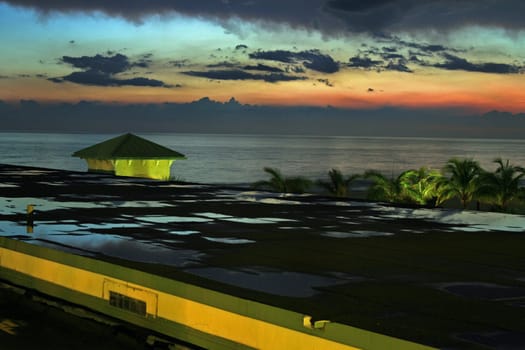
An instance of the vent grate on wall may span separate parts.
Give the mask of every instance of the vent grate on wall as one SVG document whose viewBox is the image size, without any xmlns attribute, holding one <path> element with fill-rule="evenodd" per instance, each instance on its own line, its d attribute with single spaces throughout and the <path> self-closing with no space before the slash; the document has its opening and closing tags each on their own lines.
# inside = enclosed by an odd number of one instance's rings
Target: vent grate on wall
<svg viewBox="0 0 525 350">
<path fill-rule="evenodd" d="M 146 316 L 146 302 L 138 299 L 132 298 L 122 294 L 111 291 L 109 293 L 109 304 L 116 307 L 138 314 L 142 316 Z"/>
</svg>

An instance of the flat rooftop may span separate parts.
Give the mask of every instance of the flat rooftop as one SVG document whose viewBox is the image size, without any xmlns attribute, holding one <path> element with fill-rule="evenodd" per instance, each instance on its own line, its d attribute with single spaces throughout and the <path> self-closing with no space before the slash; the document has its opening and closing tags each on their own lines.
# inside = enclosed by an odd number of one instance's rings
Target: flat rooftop
<svg viewBox="0 0 525 350">
<path fill-rule="evenodd" d="M 27 242 L 114 263 L 268 304 L 391 336 L 445 349 L 517 349 L 525 343 L 525 217 L 509 214 L 401 207 L 355 200 L 344 200 L 314 195 L 285 195 L 242 188 L 118 177 L 109 175 L 7 165 L 0 165 L 0 235 Z M 28 234 L 26 207 L 31 204 L 35 207 L 33 232 Z"/>
</svg>

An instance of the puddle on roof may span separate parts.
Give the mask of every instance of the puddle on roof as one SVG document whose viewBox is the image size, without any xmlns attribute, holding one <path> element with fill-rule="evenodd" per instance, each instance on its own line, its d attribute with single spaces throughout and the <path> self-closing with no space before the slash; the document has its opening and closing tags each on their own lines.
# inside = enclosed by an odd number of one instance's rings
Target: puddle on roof
<svg viewBox="0 0 525 350">
<path fill-rule="evenodd" d="M 370 237 L 389 236 L 393 236 L 394 234 L 389 232 L 367 231 L 363 230 L 359 230 L 357 231 L 343 232 L 333 231 L 329 231 L 322 234 L 322 236 L 324 236 L 334 238 L 363 238 Z"/>
<path fill-rule="evenodd" d="M 69 236 L 65 235 L 55 236 L 48 236 L 42 241 L 40 237 L 31 240 L 30 243 L 40 245 L 40 241 L 45 243 L 53 242 L 70 247 L 89 251 L 94 254 L 102 254 L 108 256 L 134 261 L 148 263 L 156 263 L 179 267 L 185 267 L 195 265 L 205 255 L 197 250 L 180 249 L 169 247 L 155 243 L 139 241 L 116 235 L 91 234 L 84 236 Z M 55 239 L 58 237 L 62 239 Z"/>
<path fill-rule="evenodd" d="M 216 267 L 195 268 L 185 269 L 186 272 L 220 282 L 244 288 L 277 295 L 292 297 L 310 297 L 318 293 L 315 287 L 324 287 L 339 284 L 346 283 L 347 281 L 336 278 L 303 273 L 253 268 L 244 268 L 237 270 L 228 269 Z"/>
<path fill-rule="evenodd" d="M 33 170 L 29 170 L 25 169 L 22 171 L 2 171 L 1 174 L 4 175 L 24 176 L 31 176 L 49 174 L 55 173 L 56 171 Z"/>
<path fill-rule="evenodd" d="M 387 218 L 411 218 L 455 225 L 463 225 L 452 228 L 456 231 L 473 232 L 492 231 L 525 232 L 525 215 L 520 215 L 491 212 L 482 212 L 465 210 L 465 211 L 445 209 L 408 209 L 389 207 L 377 208 L 383 212 L 382 217 Z"/>
<path fill-rule="evenodd" d="M 200 216 L 201 216 L 212 219 L 219 219 L 232 218 L 232 216 L 218 213 L 208 212 L 203 212 L 201 213 L 194 213 L 195 215 Z"/>
<path fill-rule="evenodd" d="M 456 231 L 473 232 L 479 232 L 496 231 L 519 232 L 524 232 L 525 228 L 523 227 L 512 226 L 504 225 L 499 225 L 479 224 L 475 224 L 473 225 L 452 227 L 451 229 Z"/>
<path fill-rule="evenodd" d="M 236 195 L 236 199 L 242 201 L 254 202 L 258 202 L 266 204 L 286 204 L 290 205 L 297 204 L 304 204 L 303 202 L 291 200 L 287 200 L 285 196 L 281 197 L 281 195 L 279 194 L 264 192 L 250 191 L 248 192 L 241 192 Z"/>
<path fill-rule="evenodd" d="M 120 196 L 111 195 L 93 194 L 95 195 L 77 194 L 73 194 L 63 193 L 65 194 L 60 194 L 59 197 L 62 197 L 71 198 L 83 200 L 95 198 L 98 199 L 116 199 L 121 200 Z"/>
<path fill-rule="evenodd" d="M 184 243 L 184 241 L 178 240 L 166 239 L 162 239 L 161 242 L 173 244 L 177 244 Z"/>
<path fill-rule="evenodd" d="M 254 243 L 257 241 L 246 239 L 227 237 L 222 238 L 212 237 L 203 236 L 203 238 L 209 241 L 221 243 L 230 244 L 243 244 Z"/>
<path fill-rule="evenodd" d="M 3 236 L 9 237 L 10 236 L 16 236 L 23 235 L 27 234 L 27 227 L 10 221 L 0 221 L 0 235 Z"/>
<path fill-rule="evenodd" d="M 79 223 L 73 220 L 68 220 L 58 224 L 52 223 L 48 221 L 36 221 L 33 226 L 33 231 L 32 235 L 65 235 L 76 234 L 73 236 L 77 237 L 79 233 L 83 233 L 86 235 L 91 235 L 95 234 L 89 230 L 100 229 L 127 228 L 139 228 L 141 225 L 130 223 L 102 223 L 98 224 L 88 223 Z M 20 224 L 12 221 L 0 221 L 0 234 L 6 236 L 19 235 L 27 233 L 27 227 L 24 223 Z"/>
<path fill-rule="evenodd" d="M 131 208 L 151 207 L 155 208 L 166 207 L 172 207 L 175 205 L 161 201 L 139 201 L 141 202 L 135 201 L 126 201 L 122 203 L 119 202 L 119 203 L 118 207 Z"/>
<path fill-rule="evenodd" d="M 44 246 L 75 253 L 91 255 L 100 254 L 135 261 L 157 263 L 180 267 L 193 266 L 204 254 L 196 250 L 178 249 L 159 244 L 163 240 L 137 240 L 133 238 L 119 235 L 94 233 L 89 229 L 100 228 L 123 227 L 123 225 L 110 223 L 100 224 L 49 224 L 35 223 L 33 234 L 26 233 L 26 226 L 4 220 L 0 224 L 0 236 L 14 236 L 32 244 Z M 139 227 L 134 223 L 132 227 Z M 124 226 L 131 227 L 132 224 Z"/>
<path fill-rule="evenodd" d="M 282 222 L 295 222 L 296 220 L 291 219 L 279 218 L 265 217 L 257 218 L 237 217 L 229 215 L 219 214 L 221 213 L 205 212 L 200 213 L 195 213 L 195 215 L 206 217 L 206 218 L 222 220 L 226 221 L 239 223 L 258 224 L 272 224 Z"/>
<path fill-rule="evenodd" d="M 298 227 L 290 226 L 282 226 L 277 228 L 284 230 L 296 230 L 294 229 L 301 230 L 308 230 L 312 228 L 305 226 L 296 226 Z"/>
<path fill-rule="evenodd" d="M 223 220 L 231 222 L 239 223 L 254 224 L 268 224 L 273 222 L 266 220 L 258 218 L 234 217 L 230 217 L 232 218 L 224 218 Z"/>
<path fill-rule="evenodd" d="M 199 231 L 191 230 L 168 230 L 167 233 L 175 235 L 184 236 L 195 234 L 199 234 L 200 233 Z"/>
<path fill-rule="evenodd" d="M 65 182 L 60 181 L 50 182 L 44 181 L 36 182 L 36 183 L 48 186 L 62 186 L 66 185 Z"/>
<path fill-rule="evenodd" d="M 365 219 L 374 221 L 385 220 L 388 218 L 376 216 L 370 215 L 364 215 L 359 217 L 362 219 Z"/>
<path fill-rule="evenodd" d="M 325 205 L 342 206 L 352 206 L 354 205 L 350 202 L 336 201 L 329 201 L 321 203 Z"/>
<path fill-rule="evenodd" d="M 265 220 L 270 221 L 274 223 L 285 222 L 296 222 L 299 220 L 283 218 L 267 217 L 262 217 L 261 220 Z"/>
<path fill-rule="evenodd" d="M 470 232 L 477 232 L 490 231 L 490 229 L 486 226 L 483 227 L 482 225 L 472 225 L 468 226 L 459 226 L 451 227 L 451 230 L 455 231 Z"/>
<path fill-rule="evenodd" d="M 70 177 L 87 178 L 104 178 L 105 176 L 104 174 L 96 173 L 91 173 L 88 172 L 79 174 L 75 173 L 70 173 L 69 175 Z M 109 176 L 108 174 L 107 176 Z"/>
<path fill-rule="evenodd" d="M 170 216 L 152 215 L 150 216 L 139 216 L 134 218 L 137 220 L 153 223 L 201 223 L 213 221 L 213 220 L 206 218 L 191 216 L 192 217 L 178 216 Z"/>
<path fill-rule="evenodd" d="M 143 201 L 139 202 L 133 201 L 99 201 L 95 202 L 83 201 L 59 201 L 55 200 L 29 197 L 18 197 L 14 198 L 0 197 L 0 214 L 11 215 L 13 214 L 26 213 L 27 204 L 33 204 L 36 211 L 50 211 L 60 209 L 84 209 L 107 208 L 111 208 L 120 207 L 124 208 L 157 207 L 172 207 L 172 205 L 158 201 Z"/>
<path fill-rule="evenodd" d="M 424 233 L 424 231 L 413 229 L 400 229 L 401 232 L 411 233 L 420 234 Z"/>
<path fill-rule="evenodd" d="M 16 184 L 6 183 L 0 183 L 0 187 L 5 188 L 11 188 L 20 187 L 20 186 Z"/>
<path fill-rule="evenodd" d="M 365 202 L 355 201 L 351 201 L 352 206 L 361 207 L 371 208 L 375 208 L 379 206 L 378 205 L 376 202 Z M 354 209 L 356 210 L 348 210 L 348 212 L 357 212 L 361 211 L 358 209 Z"/>
<path fill-rule="evenodd" d="M 464 297 L 468 297 L 493 300 L 520 299 L 525 298 L 525 288 L 521 287 L 517 287 L 507 286 L 489 283 L 471 282 L 454 282 L 450 283 L 443 283 L 436 285 L 438 289 L 457 295 Z"/>
<path fill-rule="evenodd" d="M 159 185 L 155 187 L 162 188 L 186 188 L 191 189 L 189 188 L 195 189 L 202 188 L 206 188 L 209 186 L 203 185 L 199 185 L 181 184 L 162 184 L 164 185 Z"/>
</svg>

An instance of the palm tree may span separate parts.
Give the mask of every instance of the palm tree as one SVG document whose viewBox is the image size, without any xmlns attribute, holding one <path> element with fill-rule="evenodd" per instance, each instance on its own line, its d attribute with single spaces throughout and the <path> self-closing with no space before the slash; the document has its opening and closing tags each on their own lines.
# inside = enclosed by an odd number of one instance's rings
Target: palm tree
<svg viewBox="0 0 525 350">
<path fill-rule="evenodd" d="M 269 180 L 259 181 L 253 184 L 253 187 L 258 188 L 266 188 L 277 192 L 286 193 L 304 193 L 311 185 L 311 181 L 305 178 L 301 177 L 284 177 L 278 169 L 267 167 L 266 166 L 263 170 L 271 176 Z"/>
<path fill-rule="evenodd" d="M 349 176 L 345 178 L 339 169 L 331 169 L 328 173 L 330 181 L 326 181 L 320 180 L 317 182 L 319 186 L 323 187 L 325 189 L 331 194 L 337 197 L 348 197 L 349 185 L 361 176 L 356 174 Z"/>
<path fill-rule="evenodd" d="M 498 168 L 493 173 L 487 172 L 483 172 L 480 177 L 480 189 L 481 197 L 488 202 L 493 204 L 496 208 L 503 211 L 507 211 L 509 203 L 513 200 L 522 196 L 524 192 L 523 188 L 520 188 L 520 181 L 523 176 L 525 176 L 525 168 L 509 164 L 509 160 L 504 161 L 500 158 L 498 158 L 493 161 L 498 164 Z"/>
<path fill-rule="evenodd" d="M 369 170 L 364 173 L 364 178 L 372 180 L 373 184 L 369 187 L 367 197 L 372 200 L 376 200 L 390 202 L 398 202 L 403 200 L 403 188 L 401 182 L 401 175 L 396 178 L 389 178 L 385 176 L 379 172 L 374 170 Z"/>
<path fill-rule="evenodd" d="M 423 167 L 417 169 L 418 170 L 413 169 L 403 172 L 400 176 L 400 185 L 403 190 L 403 196 L 407 198 L 410 201 L 422 205 L 426 205 L 431 201 L 435 203 L 436 199 L 435 185 L 441 177 L 441 174 L 436 171 Z"/>
<path fill-rule="evenodd" d="M 417 170 L 412 169 L 402 172 L 399 176 L 388 178 L 376 171 L 372 170 L 365 172 L 364 177 L 372 180 L 373 184 L 369 187 L 368 198 L 374 200 L 380 200 L 389 202 L 408 203 L 425 205 L 431 200 L 435 201 L 436 197 L 435 190 L 435 185 L 441 174 L 423 167 Z"/>
<path fill-rule="evenodd" d="M 443 170 L 446 175 L 450 175 L 450 177 L 443 177 L 437 181 L 435 188 L 437 196 L 437 205 L 441 204 L 447 200 L 458 197 L 463 208 L 465 210 L 474 197 L 478 195 L 479 189 L 479 177 L 482 171 L 482 170 L 478 162 L 471 159 L 463 159 L 453 158 L 448 160 Z"/>
</svg>

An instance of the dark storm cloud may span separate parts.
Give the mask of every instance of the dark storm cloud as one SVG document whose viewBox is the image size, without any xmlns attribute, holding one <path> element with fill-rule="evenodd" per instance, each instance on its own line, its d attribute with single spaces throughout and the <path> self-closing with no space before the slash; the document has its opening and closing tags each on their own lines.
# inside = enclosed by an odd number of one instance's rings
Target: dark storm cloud
<svg viewBox="0 0 525 350">
<path fill-rule="evenodd" d="M 289 72 L 300 74 L 306 73 L 306 71 L 302 66 L 292 65 L 288 65 L 285 69 L 286 72 L 291 73 Z"/>
<path fill-rule="evenodd" d="M 348 67 L 357 68 L 374 69 L 381 65 L 382 65 L 383 61 L 378 60 L 374 60 L 368 57 L 354 56 L 349 59 L 349 62 Z"/>
<path fill-rule="evenodd" d="M 49 80 L 56 83 L 71 82 L 83 85 L 106 86 L 110 87 L 123 86 L 133 86 L 156 87 L 172 87 L 158 80 L 140 77 L 128 79 L 117 79 L 107 74 L 93 70 L 89 70 L 82 72 L 74 72 L 66 76 L 59 78 L 49 78 Z"/>
<path fill-rule="evenodd" d="M 429 56 L 433 55 L 437 53 L 448 52 L 461 52 L 459 50 L 441 45 L 423 44 L 398 40 L 397 39 L 398 44 L 410 48 L 417 49 L 420 54 Z"/>
<path fill-rule="evenodd" d="M 206 65 L 206 67 L 211 68 L 234 68 L 238 67 L 238 63 L 230 62 L 226 61 L 222 61 L 222 62 L 215 63 Z"/>
<path fill-rule="evenodd" d="M 273 72 L 277 73 L 284 72 L 283 70 L 277 67 L 274 67 L 262 64 L 257 64 L 256 66 L 250 65 L 244 66 L 243 69 L 248 70 L 264 71 L 269 72 Z"/>
<path fill-rule="evenodd" d="M 417 48 L 425 52 L 440 52 L 450 50 L 450 48 L 447 48 L 442 45 L 418 44 L 416 44 L 414 43 L 409 46 Z"/>
<path fill-rule="evenodd" d="M 382 47 L 382 51 L 388 53 L 393 53 L 397 52 L 397 48 L 395 47 Z"/>
<path fill-rule="evenodd" d="M 337 0 L 328 1 L 327 6 L 335 10 L 341 10 L 347 12 L 362 12 L 371 10 L 382 6 L 388 4 L 392 2 L 391 0 L 373 0 L 359 1 Z"/>
<path fill-rule="evenodd" d="M 198 71 L 188 71 L 182 73 L 190 76 L 201 77 L 216 80 L 261 80 L 266 82 L 275 83 L 282 81 L 304 80 L 306 77 L 302 77 L 287 75 L 282 73 L 260 74 L 254 74 L 246 72 L 242 70 L 233 69 L 231 70 L 220 70 Z"/>
<path fill-rule="evenodd" d="M 444 31 L 469 25 L 475 25 L 513 29 L 524 29 L 525 25 L 521 15 L 525 10 L 525 3 L 520 0 L 429 0 L 425 1 L 413 0 L 332 0 L 325 3 L 324 10 L 341 20 L 349 30 L 376 33 L 392 31 L 417 31 L 423 29 L 436 29 Z"/>
<path fill-rule="evenodd" d="M 463 58 L 449 54 L 444 54 L 443 57 L 447 60 L 442 63 L 437 63 L 431 66 L 448 70 L 460 70 L 474 72 L 492 73 L 499 74 L 512 74 L 519 73 L 523 67 L 518 66 L 509 64 L 488 62 L 482 63 L 473 63 Z"/>
<path fill-rule="evenodd" d="M 334 73 L 340 70 L 337 62 L 335 62 L 331 56 L 323 54 L 318 50 L 310 50 L 298 52 L 294 52 L 285 50 L 275 50 L 273 51 L 259 51 L 249 54 L 250 59 L 255 59 L 276 61 L 284 63 L 297 63 L 302 62 L 304 67 L 316 71 L 324 73 Z"/>
<path fill-rule="evenodd" d="M 334 73 L 339 71 L 339 66 L 337 62 L 335 62 L 331 56 L 323 54 L 316 50 L 312 50 L 308 51 L 304 51 L 299 53 L 298 59 L 305 60 L 304 66 L 309 69 L 325 73 Z"/>
<path fill-rule="evenodd" d="M 6 0 L 8 4 L 33 8 L 45 14 L 56 12 L 101 12 L 110 16 L 119 17 L 138 23 L 148 16 L 157 15 L 168 17 L 175 13 L 212 19 L 222 23 L 227 27 L 228 20 L 239 18 L 250 21 L 269 24 L 280 23 L 287 24 L 293 27 L 319 30 L 327 34 L 338 34 L 348 31 L 363 31 L 374 33 L 392 31 L 417 31 L 423 29 L 431 29 L 446 30 L 467 25 L 478 25 L 511 29 L 524 29 L 525 25 L 522 16 L 525 11 L 525 3 L 521 0 L 431 0 L 424 1 L 414 0 L 274 0 L 228 1 L 210 0 L 188 1 L 144 0 L 115 0 L 111 1 L 101 0 L 53 0 L 49 1 L 33 0 Z"/>
<path fill-rule="evenodd" d="M 133 63 L 132 66 L 135 67 L 148 68 L 153 63 L 152 56 L 153 58 L 153 54 L 149 53 L 148 54 L 144 54 L 138 61 Z"/>
<path fill-rule="evenodd" d="M 125 55 L 119 54 L 112 56 L 108 57 L 98 54 L 94 56 L 85 56 L 77 57 L 63 56 L 61 60 L 64 63 L 69 64 L 74 67 L 83 69 L 92 70 L 98 71 L 107 74 L 114 74 L 122 72 L 130 68 L 130 64 L 128 59 Z"/>
<path fill-rule="evenodd" d="M 414 72 L 406 65 L 407 61 L 402 55 L 396 54 L 389 54 L 380 56 L 384 57 L 388 57 L 388 63 L 382 60 L 375 60 L 367 56 L 362 56 L 358 55 L 350 58 L 347 66 L 351 68 L 362 68 L 368 70 L 375 70 L 379 72 L 387 70 L 390 71 L 396 71 L 410 73 Z"/>
<path fill-rule="evenodd" d="M 100 12 L 112 17 L 120 17 L 135 23 L 142 23 L 146 17 L 157 16 L 168 18 L 175 14 L 211 19 L 223 24 L 229 29 L 228 21 L 232 19 L 240 19 L 262 23 L 271 24 L 280 23 L 302 28 L 313 28 L 322 22 L 324 27 L 334 24 L 334 18 L 326 14 L 322 8 L 325 0 L 289 0 L 285 1 L 265 0 L 228 1 L 212 0 L 185 1 L 147 0 L 114 0 L 110 1 L 102 0 L 53 0 L 49 1 L 33 0 L 8 0 L 4 2 L 14 5 L 33 8 L 45 15 L 57 12 L 65 13 L 76 12 L 96 13 Z"/>
<path fill-rule="evenodd" d="M 248 46 L 244 44 L 238 44 L 240 45 L 236 45 L 235 50 L 244 50 L 248 48 Z"/>
<path fill-rule="evenodd" d="M 152 79 L 141 77 L 126 79 L 115 77 L 116 74 L 128 71 L 133 67 L 148 67 L 151 62 L 151 54 L 143 55 L 138 62 L 130 62 L 127 56 L 120 54 L 116 54 L 112 56 L 105 56 L 98 54 L 94 56 L 83 56 L 79 57 L 63 56 L 61 62 L 68 64 L 76 68 L 83 69 L 79 72 L 74 72 L 66 76 L 47 79 L 56 83 L 70 82 L 84 85 L 107 86 L 134 86 L 157 87 L 172 87 L 159 80 Z"/>
<path fill-rule="evenodd" d="M 167 62 L 171 65 L 177 68 L 181 68 L 186 66 L 190 64 L 190 61 L 187 59 L 183 59 L 179 60 L 174 60 Z"/>
<path fill-rule="evenodd" d="M 395 46 L 385 47 L 381 47 L 383 52 L 393 53 L 403 48 L 414 49 L 421 53 L 425 55 L 432 55 L 436 53 L 445 52 L 461 52 L 461 50 L 437 44 L 422 43 L 404 40 L 395 35 L 383 34 L 375 34 L 374 38 L 379 42 L 387 43 Z M 374 50 L 374 53 L 379 54 L 379 49 L 374 47 L 373 47 L 368 50 Z"/>
<path fill-rule="evenodd" d="M 294 60 L 294 53 L 290 51 L 282 50 L 275 50 L 273 51 L 260 51 L 253 53 L 249 54 L 249 57 L 253 59 L 271 60 L 286 63 L 292 63 Z"/>
<path fill-rule="evenodd" d="M 411 69 L 406 66 L 406 61 L 403 59 L 398 59 L 400 60 L 391 61 L 384 67 L 386 70 L 390 70 L 402 72 L 410 73 L 414 72 Z"/>
<path fill-rule="evenodd" d="M 397 59 L 404 59 L 404 56 L 400 54 L 392 53 L 388 53 L 386 54 L 381 54 L 381 57 L 386 60 Z"/>
<path fill-rule="evenodd" d="M 395 71 L 411 73 L 414 71 L 407 64 L 426 67 L 433 67 L 448 70 L 460 70 L 472 72 L 480 72 L 498 74 L 510 74 L 523 73 L 525 66 L 514 64 L 487 62 L 480 62 L 474 63 L 457 55 L 463 52 L 467 52 L 467 50 L 460 50 L 445 46 L 411 42 L 402 40 L 394 36 L 381 36 L 379 40 L 396 46 L 382 47 L 381 49 L 373 46 L 366 46 L 364 50 L 360 50 L 356 56 L 350 58 L 347 67 L 380 71 Z"/>
<path fill-rule="evenodd" d="M 425 63 L 414 54 L 412 52 L 411 55 L 409 59 L 410 62 L 418 64 L 422 64 Z"/>
</svg>

